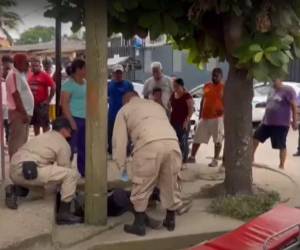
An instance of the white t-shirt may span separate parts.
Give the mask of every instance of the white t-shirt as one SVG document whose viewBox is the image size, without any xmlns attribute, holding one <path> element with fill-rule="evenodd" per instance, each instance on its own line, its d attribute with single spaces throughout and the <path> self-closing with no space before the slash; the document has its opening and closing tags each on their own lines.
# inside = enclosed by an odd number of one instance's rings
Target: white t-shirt
<svg viewBox="0 0 300 250">
<path fill-rule="evenodd" d="M 27 75 L 24 73 L 20 73 L 17 69 L 13 68 L 8 74 L 8 75 L 6 79 L 7 101 L 9 111 L 10 110 L 14 110 L 16 109 L 16 105 L 12 94 L 16 92 L 14 91 L 18 91 L 20 95 L 25 110 L 29 116 L 33 116 L 34 104 L 34 98 L 28 83 L 27 80 Z"/>
<path fill-rule="evenodd" d="M 158 88 L 160 88 L 162 91 L 162 102 L 165 108 L 168 109 L 168 106 L 171 95 L 173 91 L 172 80 L 171 78 L 165 75 L 163 75 L 161 79 L 158 81 L 157 81 L 152 77 L 149 78 L 145 81 L 144 86 L 143 93 L 144 97 L 149 97 L 147 98 L 151 99 L 153 98 L 152 93 L 153 89 Z"/>
</svg>

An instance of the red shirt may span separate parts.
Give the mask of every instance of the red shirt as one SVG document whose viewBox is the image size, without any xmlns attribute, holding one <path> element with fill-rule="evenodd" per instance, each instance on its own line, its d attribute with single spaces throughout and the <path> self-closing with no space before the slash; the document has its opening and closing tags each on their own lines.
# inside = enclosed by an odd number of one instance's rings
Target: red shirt
<svg viewBox="0 0 300 250">
<path fill-rule="evenodd" d="M 171 117 L 170 121 L 172 125 L 183 126 L 184 122 L 186 119 L 188 115 L 188 107 L 187 100 L 192 99 L 192 97 L 189 93 L 185 92 L 180 98 L 175 98 L 175 93 L 172 94 L 170 98 L 170 103 L 172 108 Z"/>
<path fill-rule="evenodd" d="M 55 84 L 52 78 L 45 72 L 42 71 L 36 74 L 32 73 L 31 72 L 28 78 L 28 82 L 34 97 L 35 103 L 35 104 L 39 104 L 47 100 L 49 96 L 49 87 L 53 87 Z"/>
</svg>

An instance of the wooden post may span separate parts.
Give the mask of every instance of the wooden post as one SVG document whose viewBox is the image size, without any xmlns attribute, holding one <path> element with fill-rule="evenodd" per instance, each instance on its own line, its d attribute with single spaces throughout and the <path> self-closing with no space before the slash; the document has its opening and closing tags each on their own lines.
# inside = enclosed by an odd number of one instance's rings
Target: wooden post
<svg viewBox="0 0 300 250">
<path fill-rule="evenodd" d="M 56 17 L 55 28 L 55 59 L 56 65 L 55 74 L 56 92 L 56 96 L 55 113 L 56 117 L 60 116 L 61 112 L 60 105 L 61 83 L 61 22 L 59 17 Z M 59 3 L 61 2 L 59 1 L 58 1 Z"/>
<path fill-rule="evenodd" d="M 85 189 L 86 193 L 85 208 L 85 217 L 86 223 L 96 225 L 100 224 L 105 225 L 107 221 L 107 11 L 106 0 L 85 0 L 86 18 L 86 47 L 87 91 L 87 113 L 86 126 L 87 130 L 86 145 L 86 168 Z"/>
</svg>

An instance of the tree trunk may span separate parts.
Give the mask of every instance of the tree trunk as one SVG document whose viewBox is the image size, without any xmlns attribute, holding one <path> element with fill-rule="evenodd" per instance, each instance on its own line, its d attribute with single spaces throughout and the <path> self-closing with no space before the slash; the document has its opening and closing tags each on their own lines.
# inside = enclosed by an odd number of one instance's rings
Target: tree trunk
<svg viewBox="0 0 300 250">
<path fill-rule="evenodd" d="M 231 195 L 246 194 L 250 194 L 252 191 L 252 106 L 251 106 L 253 95 L 253 86 L 252 79 L 247 78 L 247 71 L 237 69 L 232 65 L 230 65 L 229 75 L 225 87 L 224 95 L 225 109 L 224 119 L 225 131 L 225 166 L 226 170 L 225 185 L 227 193 Z"/>
<path fill-rule="evenodd" d="M 85 0 L 86 16 L 86 30 L 87 82 L 87 106 L 86 159 L 86 177 L 85 188 L 86 192 L 85 209 L 85 219 L 88 224 L 100 224 L 105 225 L 107 221 L 107 160 L 106 156 L 107 148 L 107 9 L 106 0 Z"/>
</svg>

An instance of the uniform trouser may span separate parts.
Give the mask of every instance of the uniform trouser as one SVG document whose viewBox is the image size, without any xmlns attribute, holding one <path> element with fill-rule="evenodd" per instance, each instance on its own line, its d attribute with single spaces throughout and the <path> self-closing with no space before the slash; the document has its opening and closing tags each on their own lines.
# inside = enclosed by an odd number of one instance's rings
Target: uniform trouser
<svg viewBox="0 0 300 250">
<path fill-rule="evenodd" d="M 144 146 L 134 153 L 133 157 L 132 174 L 132 179 L 133 185 L 130 199 L 134 206 L 135 211 L 140 212 L 144 212 L 147 208 L 149 199 L 156 185 L 160 190 L 160 198 L 162 206 L 166 209 L 174 211 L 182 204 L 179 187 L 178 176 L 182 163 L 182 158 L 178 143 L 176 140 L 158 140 L 150 143 Z"/>
<path fill-rule="evenodd" d="M 75 196 L 77 183 L 80 177 L 76 169 L 62 167 L 55 165 L 51 165 L 40 167 L 38 167 L 38 177 L 33 180 L 27 180 L 23 177 L 22 168 L 21 166 L 15 166 L 11 165 L 11 172 L 10 176 L 14 184 L 24 187 L 28 188 L 43 187 L 47 184 L 56 184 L 61 185 L 61 200 L 64 202 L 69 202 L 73 200 Z"/>
<path fill-rule="evenodd" d="M 9 126 L 10 130 L 9 131 L 8 144 L 8 148 L 10 159 L 17 151 L 17 150 L 27 142 L 29 134 L 29 123 L 24 123 L 21 118 L 17 111 L 9 111 Z"/>
</svg>

